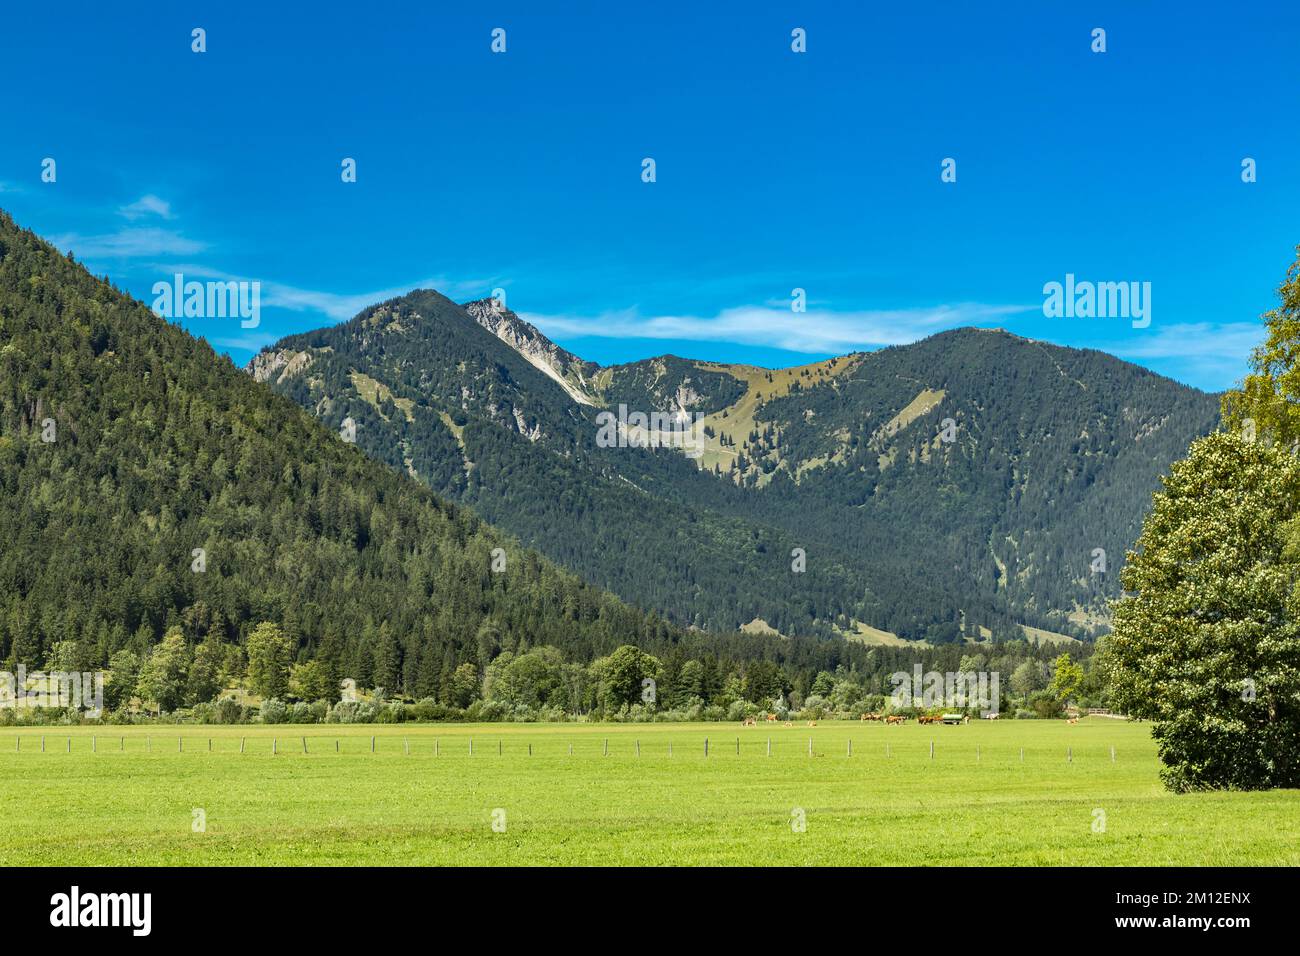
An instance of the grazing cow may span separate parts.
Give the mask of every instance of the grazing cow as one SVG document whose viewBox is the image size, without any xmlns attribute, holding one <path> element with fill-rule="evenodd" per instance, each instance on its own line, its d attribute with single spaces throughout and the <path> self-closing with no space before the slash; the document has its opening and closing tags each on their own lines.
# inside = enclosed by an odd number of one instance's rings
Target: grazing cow
<svg viewBox="0 0 1300 956">
<path fill-rule="evenodd" d="M 755 718 L 750 717 L 743 720 L 742 726 L 756 726 L 756 722 Z"/>
<path fill-rule="evenodd" d="M 811 727 L 815 727 L 816 725 L 816 721 L 814 720 L 810 720 L 807 722 L 807 726 Z"/>
<path fill-rule="evenodd" d="M 778 719 L 776 714 L 766 714 L 766 722 L 776 722 Z"/>
<path fill-rule="evenodd" d="M 1073 725 L 1078 723 L 1078 717 L 1074 717 L 1068 719 L 1067 723 Z"/>
<path fill-rule="evenodd" d="M 901 715 L 890 715 L 885 718 L 886 724 L 901 724 L 905 722 L 907 718 Z"/>
</svg>

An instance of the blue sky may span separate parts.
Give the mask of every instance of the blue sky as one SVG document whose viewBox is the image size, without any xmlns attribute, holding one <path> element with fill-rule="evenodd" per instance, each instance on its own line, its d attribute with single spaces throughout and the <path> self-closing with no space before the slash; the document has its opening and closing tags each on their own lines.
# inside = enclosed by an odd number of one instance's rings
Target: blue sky
<svg viewBox="0 0 1300 956">
<path fill-rule="evenodd" d="M 1239 378 L 1300 236 L 1300 129 L 1294 120 L 1300 6 L 1127 3 L 1000 3 L 470 4 L 461 13 L 433 4 L 62 3 L 9 5 L 0 48 L 11 86 L 0 131 L 0 207 L 149 303 L 152 285 L 180 270 L 190 279 L 234 277 L 262 283 L 262 323 L 254 330 L 220 318 L 186 322 L 241 364 L 276 337 L 348 318 L 368 303 L 424 285 L 462 300 L 505 288 L 509 305 L 581 356 L 606 364 L 665 353 L 779 366 L 916 339 L 958 325 L 996 326 L 1062 344 L 1102 348 L 1193 385 L 1219 390 Z M 1140 330 L 1123 318 L 1044 318 L 1042 285 L 1070 273 L 1082 280 L 1151 282 L 1151 326 Z M 356 158 L 357 183 L 341 182 L 342 158 Z M 191 52 L 192 28 L 207 30 L 207 53 Z M 793 288 L 806 289 L 808 312 L 789 310 Z M 1242 158 L 1257 161 L 1258 182 L 1241 182 Z M 793 28 L 807 30 L 807 53 L 791 52 Z M 941 183 L 940 162 L 956 159 L 957 182 Z M 491 30 L 506 29 L 506 53 L 491 53 Z M 642 158 L 655 158 L 657 182 L 641 182 Z M 57 160 L 57 182 L 41 182 L 43 158 Z M 1106 53 L 1090 51 L 1095 27 L 1106 29 Z"/>
</svg>

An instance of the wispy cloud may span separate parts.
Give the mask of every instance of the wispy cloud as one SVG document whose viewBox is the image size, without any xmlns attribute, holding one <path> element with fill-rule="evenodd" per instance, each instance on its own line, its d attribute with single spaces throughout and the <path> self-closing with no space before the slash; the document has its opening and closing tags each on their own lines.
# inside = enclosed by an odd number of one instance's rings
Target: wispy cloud
<svg viewBox="0 0 1300 956">
<path fill-rule="evenodd" d="M 258 281 L 261 285 L 261 306 L 301 312 L 318 312 L 335 321 L 345 321 L 371 305 L 404 295 L 416 289 L 433 289 L 455 301 L 484 296 L 492 288 L 503 284 L 502 280 L 485 279 L 469 280 L 455 280 L 444 277 L 428 277 L 414 282 L 371 291 L 348 293 L 307 289 L 255 276 L 232 274 L 197 263 L 184 263 L 154 266 L 167 274 L 182 273 L 188 277 L 232 281 Z"/>
<path fill-rule="evenodd" d="M 485 294 L 483 283 L 465 283 L 439 278 L 427 278 L 414 283 L 361 293 L 340 293 L 304 289 L 273 282 L 264 283 L 264 305 L 298 311 L 318 311 L 337 321 L 349 319 L 370 305 L 404 295 L 415 289 L 433 289 L 456 301 L 469 296 Z"/>
<path fill-rule="evenodd" d="M 964 303 L 891 310 L 835 311 L 816 307 L 802 313 L 793 313 L 787 303 L 782 308 L 774 304 L 734 307 L 710 316 L 674 315 L 642 316 L 632 310 L 587 316 L 520 314 L 548 335 L 662 339 L 732 343 L 765 346 L 806 353 L 839 353 L 912 342 L 943 329 L 969 325 L 987 325 L 1015 315 L 1038 309 L 1039 305 L 1003 305 Z"/>
<path fill-rule="evenodd" d="M 1240 378 L 1245 372 L 1249 355 L 1264 338 L 1265 330 L 1260 322 L 1197 322 L 1160 325 L 1117 341 L 1089 345 L 1127 360 L 1150 366 L 1176 366 L 1184 378 L 1209 383 L 1209 387 L 1224 387 Z"/>
<path fill-rule="evenodd" d="M 186 237 L 176 230 L 154 227 L 128 227 L 115 232 L 90 235 L 67 233 L 50 237 L 50 241 L 58 248 L 71 251 L 82 260 L 122 260 L 187 255 L 193 255 L 204 251 L 207 247 L 206 243 Z"/>
<path fill-rule="evenodd" d="M 120 215 L 129 220 L 133 221 L 150 216 L 156 216 L 165 220 L 169 220 L 175 218 L 171 210 L 170 203 L 153 194 L 146 194 L 130 204 L 120 207 L 118 211 Z"/>
<path fill-rule="evenodd" d="M 283 335 L 267 332 L 250 332 L 246 334 L 230 337 L 218 337 L 210 339 L 210 344 L 219 348 L 257 352 L 264 348 L 273 344 L 280 339 Z"/>
</svg>

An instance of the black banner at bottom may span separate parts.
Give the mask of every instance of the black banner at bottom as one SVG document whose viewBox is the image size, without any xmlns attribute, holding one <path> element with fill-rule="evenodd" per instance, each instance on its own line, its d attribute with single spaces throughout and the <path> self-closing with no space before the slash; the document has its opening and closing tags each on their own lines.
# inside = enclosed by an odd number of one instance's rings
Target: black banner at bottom
<svg viewBox="0 0 1300 956">
<path fill-rule="evenodd" d="M 1053 930 L 1072 942 L 1097 936 L 1198 934 L 1224 943 L 1259 930 L 1273 935 L 1294 926 L 1297 879 L 1293 869 L 1090 869 L 446 869 L 388 868 L 286 869 L 49 868 L 0 871 L 11 938 L 76 935 L 82 944 L 94 937 L 128 944 L 211 942 L 303 945 L 377 942 L 398 928 L 435 940 L 444 933 L 486 932 L 498 937 L 601 932 L 648 932 L 678 921 L 696 937 L 736 940 L 756 933 L 758 943 L 801 938 L 820 922 L 884 932 L 895 926 L 905 939 L 940 943 L 952 932 L 973 944 L 970 934 Z"/>
</svg>

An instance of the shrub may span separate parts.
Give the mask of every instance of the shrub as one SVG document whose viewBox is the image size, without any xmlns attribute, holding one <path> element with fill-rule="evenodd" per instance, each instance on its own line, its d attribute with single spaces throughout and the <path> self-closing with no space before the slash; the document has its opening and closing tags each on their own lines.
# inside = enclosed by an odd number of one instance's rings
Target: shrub
<svg viewBox="0 0 1300 956">
<path fill-rule="evenodd" d="M 285 723 L 288 713 L 288 708 L 284 702 L 276 698 L 270 698 L 262 702 L 260 709 L 260 715 L 263 723 L 270 724 L 276 724 Z"/>
</svg>

